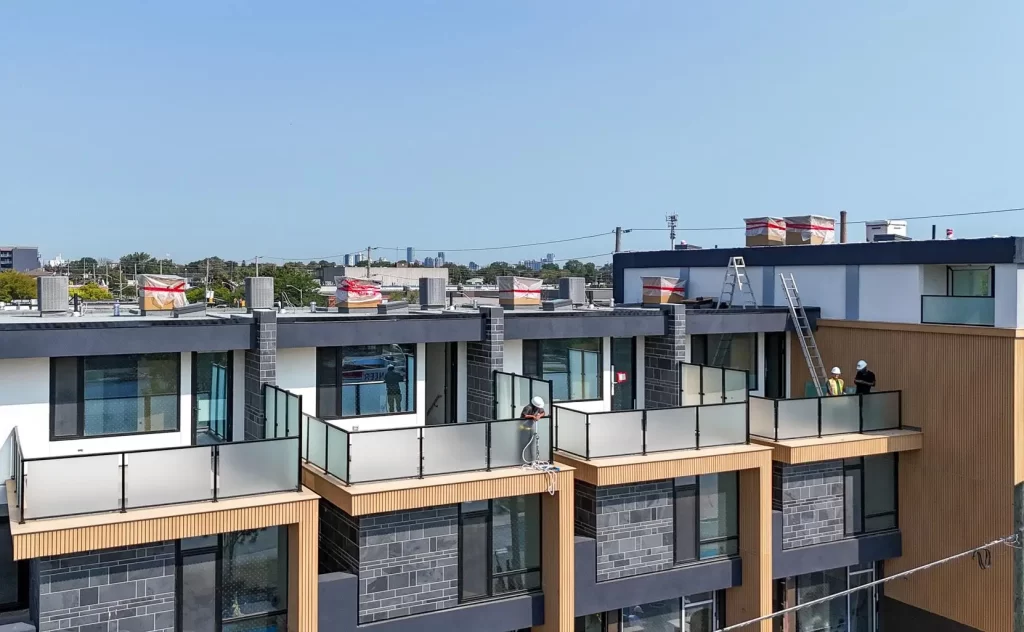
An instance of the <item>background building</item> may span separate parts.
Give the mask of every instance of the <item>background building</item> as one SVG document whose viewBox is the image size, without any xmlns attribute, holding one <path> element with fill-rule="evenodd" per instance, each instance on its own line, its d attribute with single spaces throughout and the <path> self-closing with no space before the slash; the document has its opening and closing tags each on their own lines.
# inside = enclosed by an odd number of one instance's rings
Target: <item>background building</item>
<svg viewBox="0 0 1024 632">
<path fill-rule="evenodd" d="M 406 247 L 406 261 L 411 264 L 415 261 L 415 251 L 413 247 Z"/>
<path fill-rule="evenodd" d="M 36 270 L 42 267 L 37 247 L 29 246 L 0 246 L 0 271 L 7 270 L 24 271 Z"/>
</svg>

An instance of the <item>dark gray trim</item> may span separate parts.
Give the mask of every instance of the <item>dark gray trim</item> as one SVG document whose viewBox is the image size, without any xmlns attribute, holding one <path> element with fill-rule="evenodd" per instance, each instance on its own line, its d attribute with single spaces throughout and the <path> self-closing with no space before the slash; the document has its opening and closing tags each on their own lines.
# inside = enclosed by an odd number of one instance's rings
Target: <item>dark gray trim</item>
<svg viewBox="0 0 1024 632">
<path fill-rule="evenodd" d="M 133 321 L 122 323 L 52 323 L 48 325 L 41 323 L 33 327 L 0 327 L 0 359 L 130 354 L 140 353 L 227 351 L 250 348 L 252 326 L 250 322 L 169 320 L 158 323 Z"/>
<path fill-rule="evenodd" d="M 440 315 L 416 318 L 414 317 L 361 318 L 348 317 L 336 319 L 316 318 L 305 320 L 282 318 L 278 320 L 278 348 L 327 347 L 352 345 L 478 341 L 482 339 L 482 319 L 479 314 L 457 315 Z"/>
<path fill-rule="evenodd" d="M 468 632 L 503 632 L 542 625 L 544 621 L 544 600 L 542 594 L 531 594 L 479 602 L 467 605 L 367 624 L 357 625 L 358 601 L 358 577 L 343 572 L 319 575 L 318 624 L 319 632 L 449 632 L 453 630 Z"/>
<path fill-rule="evenodd" d="M 687 333 L 692 335 L 703 334 L 770 332 L 795 331 L 787 308 L 763 308 L 756 310 L 687 310 L 686 315 Z M 817 329 L 817 321 L 820 316 L 820 308 L 805 307 L 812 329 Z"/>
<path fill-rule="evenodd" d="M 847 538 L 823 544 L 787 549 L 782 549 L 782 512 L 772 510 L 773 547 L 773 578 L 778 579 L 831 569 L 896 558 L 902 556 L 902 534 L 898 530 Z"/>
<path fill-rule="evenodd" d="M 738 558 L 730 558 L 678 567 L 670 570 L 600 582 L 596 582 L 596 541 L 592 538 L 577 536 L 575 542 L 575 617 L 581 616 L 704 592 L 721 590 L 741 585 L 742 560 Z"/>
<path fill-rule="evenodd" d="M 774 266 L 765 266 L 762 268 L 763 276 L 763 287 L 760 305 L 775 305 L 775 270 Z"/>
<path fill-rule="evenodd" d="M 653 335 L 663 335 L 665 331 L 664 315 L 659 311 L 634 309 L 626 313 L 617 313 L 613 311 L 579 311 L 560 313 L 533 312 L 528 314 L 509 310 L 505 312 L 505 339 L 522 339 L 526 340 L 597 337 L 629 337 Z"/>
<path fill-rule="evenodd" d="M 746 266 L 809 266 L 931 264 L 979 264 L 1024 263 L 1024 237 L 994 237 L 981 239 L 904 241 L 898 242 L 732 248 L 697 250 L 679 250 L 618 253 L 613 256 L 613 276 L 614 300 L 618 303 L 623 302 L 624 269 L 699 267 L 713 267 L 724 268 L 730 257 L 743 255 Z"/>
<path fill-rule="evenodd" d="M 859 320 L 859 305 L 860 265 L 846 265 L 846 272 L 845 294 L 846 316 L 846 320 Z"/>
<path fill-rule="evenodd" d="M 880 629 L 886 632 L 980 632 L 978 628 L 971 627 L 889 597 L 880 596 Z"/>
</svg>

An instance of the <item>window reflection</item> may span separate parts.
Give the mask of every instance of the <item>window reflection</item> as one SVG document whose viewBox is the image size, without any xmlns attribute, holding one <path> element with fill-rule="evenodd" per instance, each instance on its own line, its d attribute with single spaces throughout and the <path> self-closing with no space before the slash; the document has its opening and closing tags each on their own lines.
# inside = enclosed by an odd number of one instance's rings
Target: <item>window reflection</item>
<svg viewBox="0 0 1024 632">
<path fill-rule="evenodd" d="M 389 344 L 385 345 L 365 345 L 336 348 L 319 348 L 317 354 L 317 399 L 318 417 L 325 418 L 352 417 L 413 412 L 415 408 L 415 371 L 416 344 Z"/>
<path fill-rule="evenodd" d="M 603 393 L 602 338 L 574 338 L 570 339 L 523 340 L 523 375 L 552 381 L 552 401 L 574 401 L 602 399 Z"/>
</svg>

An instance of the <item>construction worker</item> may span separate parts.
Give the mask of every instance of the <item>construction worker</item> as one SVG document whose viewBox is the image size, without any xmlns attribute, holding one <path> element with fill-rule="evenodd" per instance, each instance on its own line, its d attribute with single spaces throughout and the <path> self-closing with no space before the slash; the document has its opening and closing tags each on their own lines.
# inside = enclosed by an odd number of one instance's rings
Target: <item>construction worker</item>
<svg viewBox="0 0 1024 632">
<path fill-rule="evenodd" d="M 394 364 L 389 364 L 384 377 L 384 381 L 386 389 L 388 413 L 402 412 L 403 407 L 402 402 L 402 394 L 401 387 L 405 380 L 395 369 Z"/>
<path fill-rule="evenodd" d="M 537 443 L 535 439 L 535 423 L 547 415 L 544 408 L 545 402 L 540 396 L 535 396 L 527 406 L 521 411 L 519 429 L 519 435 L 520 441 L 519 446 L 521 455 L 524 461 L 529 463 L 537 460 Z"/>
<path fill-rule="evenodd" d="M 855 385 L 857 394 L 870 393 L 872 388 L 874 388 L 876 384 L 875 374 L 869 370 L 866 361 L 861 360 L 856 364 L 857 371 L 855 377 Z"/>
<path fill-rule="evenodd" d="M 831 376 L 828 380 L 827 385 L 827 396 L 836 396 L 844 394 L 845 387 L 845 383 L 841 375 L 841 371 L 839 367 L 833 367 L 831 371 Z"/>
</svg>

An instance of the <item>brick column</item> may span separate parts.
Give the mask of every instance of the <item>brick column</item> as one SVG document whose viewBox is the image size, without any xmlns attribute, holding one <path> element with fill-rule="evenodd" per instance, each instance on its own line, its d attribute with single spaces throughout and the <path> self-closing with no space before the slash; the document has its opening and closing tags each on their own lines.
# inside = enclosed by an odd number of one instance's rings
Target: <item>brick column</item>
<svg viewBox="0 0 1024 632">
<path fill-rule="evenodd" d="M 665 333 L 660 336 L 646 336 L 644 340 L 645 408 L 661 408 L 681 405 L 681 378 L 678 364 L 685 359 L 685 307 L 681 305 L 663 305 L 662 309 L 665 320 Z"/>
<path fill-rule="evenodd" d="M 467 342 L 467 421 L 478 421 L 494 419 L 494 384 L 493 371 L 503 369 L 504 318 L 503 309 L 498 306 L 480 306 L 482 322 L 483 338 L 480 342 Z"/>
<path fill-rule="evenodd" d="M 254 322 L 251 348 L 245 351 L 245 405 L 244 409 L 245 439 L 250 440 L 266 438 L 265 420 L 263 413 L 263 402 L 262 385 L 276 383 L 277 313 L 272 310 L 254 310 L 252 314 Z"/>
</svg>

